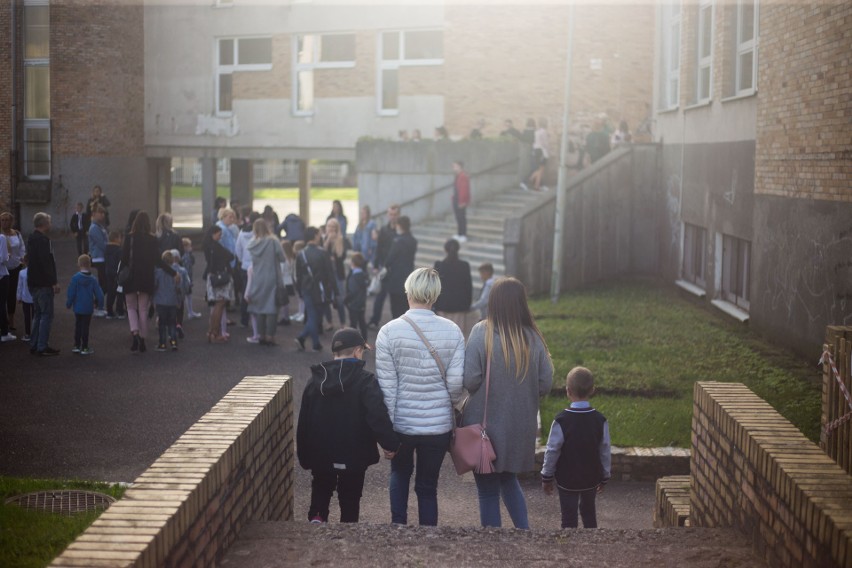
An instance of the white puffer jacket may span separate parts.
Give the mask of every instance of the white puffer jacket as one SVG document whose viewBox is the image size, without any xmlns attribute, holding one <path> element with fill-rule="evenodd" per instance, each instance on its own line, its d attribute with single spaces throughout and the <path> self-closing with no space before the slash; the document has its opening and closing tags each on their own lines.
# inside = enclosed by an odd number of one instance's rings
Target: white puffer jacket
<svg viewBox="0 0 852 568">
<path fill-rule="evenodd" d="M 451 404 L 456 404 L 462 396 L 465 346 L 463 334 L 456 324 L 425 309 L 409 309 L 405 315 L 415 322 L 436 351 L 444 364 L 447 376 L 447 384 L 442 378 L 438 365 L 412 326 L 401 318 L 393 320 L 380 329 L 376 342 L 376 372 L 394 430 L 406 435 L 435 435 L 449 432 L 454 425 Z"/>
</svg>

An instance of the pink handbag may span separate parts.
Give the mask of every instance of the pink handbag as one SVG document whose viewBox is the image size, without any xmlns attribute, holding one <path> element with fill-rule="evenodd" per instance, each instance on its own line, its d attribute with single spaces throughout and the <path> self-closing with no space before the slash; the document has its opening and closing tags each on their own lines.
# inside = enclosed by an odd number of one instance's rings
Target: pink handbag
<svg viewBox="0 0 852 568">
<path fill-rule="evenodd" d="M 450 451 L 453 462 L 459 476 L 470 471 L 480 474 L 487 474 L 494 473 L 493 461 L 497 458 L 495 452 L 486 431 L 487 419 L 487 405 L 490 383 L 490 356 L 486 366 L 486 396 L 483 420 L 481 424 L 476 424 L 455 428 L 451 442 Z"/>
</svg>

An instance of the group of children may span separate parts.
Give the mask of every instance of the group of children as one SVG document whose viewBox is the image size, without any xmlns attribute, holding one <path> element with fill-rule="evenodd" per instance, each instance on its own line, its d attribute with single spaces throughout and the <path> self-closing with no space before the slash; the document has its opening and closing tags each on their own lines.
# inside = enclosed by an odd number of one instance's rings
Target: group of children
<svg viewBox="0 0 852 568">
<path fill-rule="evenodd" d="M 332 341 L 333 360 L 311 367 L 312 374 L 303 394 L 297 429 L 297 456 L 301 466 L 311 471 L 313 479 L 308 518 L 312 523 L 328 522 L 330 501 L 336 489 L 343 522 L 358 522 L 366 469 L 379 461 L 377 442 L 389 460 L 399 450 L 400 444 L 394 431 L 375 375 L 364 368 L 363 354 L 369 347 L 362 333 L 352 328 L 343 328 L 334 334 Z M 606 418 L 588 402 L 595 390 L 593 374 L 587 368 L 575 367 L 566 376 L 566 393 L 571 402 L 569 407 L 558 414 L 552 423 L 541 474 L 541 486 L 546 496 L 558 489 L 563 528 L 578 528 L 578 509 L 585 528 L 597 528 L 595 499 L 611 477 L 610 435 Z"/>
</svg>

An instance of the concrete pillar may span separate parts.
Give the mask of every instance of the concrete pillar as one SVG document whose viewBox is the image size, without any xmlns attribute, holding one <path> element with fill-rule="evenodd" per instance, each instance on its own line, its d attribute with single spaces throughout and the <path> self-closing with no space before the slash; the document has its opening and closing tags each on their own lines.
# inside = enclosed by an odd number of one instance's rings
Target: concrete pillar
<svg viewBox="0 0 852 568">
<path fill-rule="evenodd" d="M 299 160 L 299 214 L 306 225 L 310 225 L 310 195 L 311 181 L 310 162 L 307 160 Z"/>
<path fill-rule="evenodd" d="M 230 159 L 231 181 L 230 185 L 231 189 L 231 200 L 237 199 L 241 206 L 250 206 L 253 210 L 253 169 L 251 160 L 239 159 Z"/>
<path fill-rule="evenodd" d="M 161 213 L 171 210 L 171 160 L 168 158 L 151 158 L 147 160 L 148 175 L 147 182 L 148 193 L 142 208 L 151 213 L 152 221 Z"/>
<path fill-rule="evenodd" d="M 206 231 L 212 224 L 212 213 L 216 197 L 217 185 L 217 160 L 214 158 L 201 158 L 202 176 L 202 211 L 203 227 Z"/>
</svg>

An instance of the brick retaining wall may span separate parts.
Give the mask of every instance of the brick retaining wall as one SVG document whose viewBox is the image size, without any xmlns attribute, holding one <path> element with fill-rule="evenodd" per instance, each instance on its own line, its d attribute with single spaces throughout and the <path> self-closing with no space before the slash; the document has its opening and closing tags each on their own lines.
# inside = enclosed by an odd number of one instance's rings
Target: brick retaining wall
<svg viewBox="0 0 852 568">
<path fill-rule="evenodd" d="M 772 566 L 850 566 L 852 560 L 852 478 L 768 404 L 741 384 L 701 382 L 695 384 L 694 397 L 691 505 L 691 524 L 697 527 L 736 527 L 752 540 L 756 552 Z"/>
<path fill-rule="evenodd" d="M 294 432 L 291 381 L 287 376 L 245 377 L 139 477 L 121 499 L 105 512 L 50 565 L 55 567 L 86 566 L 184 566 L 213 565 L 236 538 L 243 525 L 252 520 L 293 520 Z"/>
</svg>

